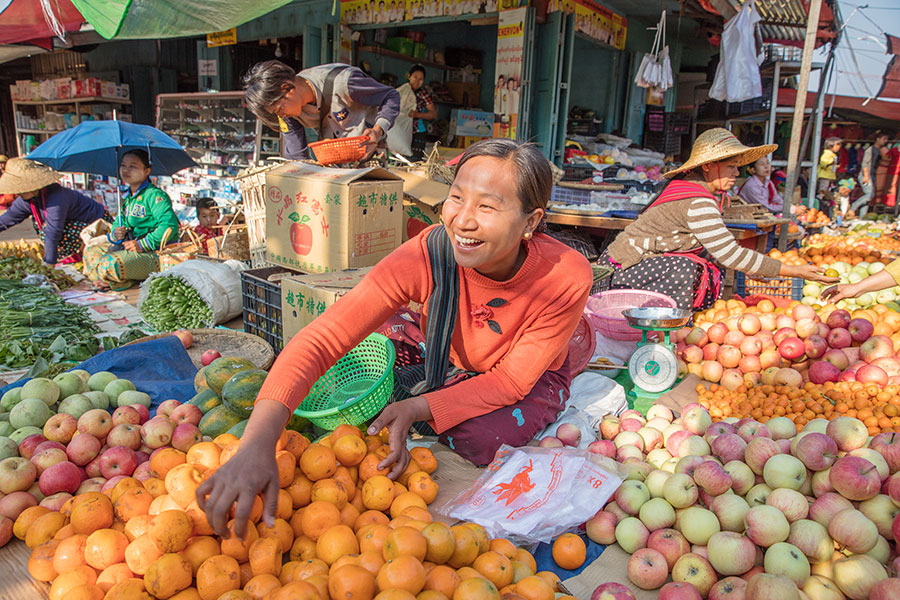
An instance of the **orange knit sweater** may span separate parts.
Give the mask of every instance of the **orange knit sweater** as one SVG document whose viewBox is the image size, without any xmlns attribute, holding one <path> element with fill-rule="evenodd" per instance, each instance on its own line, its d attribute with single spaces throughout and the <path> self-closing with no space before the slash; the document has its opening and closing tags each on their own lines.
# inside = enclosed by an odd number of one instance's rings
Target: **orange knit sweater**
<svg viewBox="0 0 900 600">
<path fill-rule="evenodd" d="M 527 244 L 528 255 L 516 276 L 499 283 L 465 267 L 461 272 L 459 308 L 450 356 L 452 364 L 467 371 L 482 373 L 455 385 L 425 394 L 434 419 L 430 424 L 439 433 L 469 419 L 512 404 L 525 397 L 545 371 L 558 369 L 567 358 L 568 344 L 583 311 L 592 283 L 592 271 L 585 257 L 545 234 L 538 234 Z M 426 240 L 430 227 L 386 257 L 353 289 L 297 334 L 286 346 L 271 369 L 258 397 L 279 401 L 292 411 L 302 402 L 317 379 L 341 357 L 410 301 L 423 305 L 421 328 L 427 330 L 427 303 L 432 287 Z M 502 298 L 502 306 L 488 307 L 489 301 Z"/>
</svg>

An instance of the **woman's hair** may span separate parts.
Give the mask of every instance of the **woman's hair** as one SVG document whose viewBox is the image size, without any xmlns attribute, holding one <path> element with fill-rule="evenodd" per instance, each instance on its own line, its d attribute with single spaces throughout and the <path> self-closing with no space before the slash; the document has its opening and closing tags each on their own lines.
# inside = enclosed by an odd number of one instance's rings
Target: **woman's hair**
<svg viewBox="0 0 900 600">
<path fill-rule="evenodd" d="M 409 70 L 408 75 L 411 76 L 415 73 L 418 72 L 422 73 L 423 77 L 427 74 L 426 73 L 425 69 L 422 65 L 416 64 Z"/>
<path fill-rule="evenodd" d="M 842 142 L 842 139 L 839 137 L 830 137 L 825 140 L 825 146 L 826 148 L 830 148 L 834 146 L 834 145 Z"/>
<path fill-rule="evenodd" d="M 280 99 L 285 92 L 285 86 L 293 87 L 296 73 L 290 66 L 277 60 L 271 60 L 255 64 L 243 77 L 242 83 L 245 94 L 245 101 L 249 110 L 270 127 L 278 128 L 278 119 L 269 112 L 269 107 Z"/>
<path fill-rule="evenodd" d="M 151 164 L 150 157 L 147 151 L 142 149 L 132 149 L 123 153 L 122 157 L 130 155 L 134 156 L 139 159 L 144 166 L 144 168 L 151 168 Z"/>
<path fill-rule="evenodd" d="M 491 157 L 512 162 L 516 171 L 516 192 L 522 204 L 523 212 L 527 214 L 539 208 L 546 210 L 552 190 L 552 175 L 548 161 L 535 145 L 530 143 L 519 143 L 509 139 L 497 138 L 483 140 L 472 145 L 464 152 L 456 168 L 457 174 L 464 164 L 473 158 L 480 157 Z"/>
</svg>

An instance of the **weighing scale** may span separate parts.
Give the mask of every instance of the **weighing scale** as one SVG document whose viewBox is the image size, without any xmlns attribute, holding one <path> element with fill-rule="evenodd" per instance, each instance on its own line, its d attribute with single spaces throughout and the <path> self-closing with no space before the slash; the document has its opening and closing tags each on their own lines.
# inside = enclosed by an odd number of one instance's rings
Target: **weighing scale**
<svg viewBox="0 0 900 600">
<path fill-rule="evenodd" d="M 678 379 L 678 368 L 675 347 L 670 338 L 671 332 L 683 328 L 693 315 L 690 311 L 666 307 L 643 307 L 623 310 L 622 314 L 630 326 L 642 331 L 642 338 L 628 362 L 628 372 L 634 386 L 628 393 L 629 406 L 645 414 L 658 398 L 672 388 Z M 650 332 L 659 332 L 655 339 L 647 339 Z"/>
</svg>

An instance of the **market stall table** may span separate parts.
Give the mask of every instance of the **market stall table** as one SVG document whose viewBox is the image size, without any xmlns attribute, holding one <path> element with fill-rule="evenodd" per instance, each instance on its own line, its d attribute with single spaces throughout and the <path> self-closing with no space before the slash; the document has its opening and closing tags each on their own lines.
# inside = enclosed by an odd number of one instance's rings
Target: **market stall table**
<svg viewBox="0 0 900 600">
<path fill-rule="evenodd" d="M 604 248 L 611 240 L 611 232 L 617 232 L 625 229 L 635 219 L 615 216 L 600 216 L 567 214 L 555 212 L 551 210 L 547 212 L 547 223 L 586 229 L 593 234 L 604 237 Z M 750 248 L 762 253 L 766 252 L 766 243 L 769 233 L 773 231 L 776 226 L 790 223 L 789 219 L 771 218 L 767 219 L 753 220 L 743 219 L 737 220 L 725 219 L 726 225 L 740 245 Z M 726 269 L 723 281 L 723 297 L 729 297 L 733 295 L 735 278 L 733 269 Z"/>
</svg>

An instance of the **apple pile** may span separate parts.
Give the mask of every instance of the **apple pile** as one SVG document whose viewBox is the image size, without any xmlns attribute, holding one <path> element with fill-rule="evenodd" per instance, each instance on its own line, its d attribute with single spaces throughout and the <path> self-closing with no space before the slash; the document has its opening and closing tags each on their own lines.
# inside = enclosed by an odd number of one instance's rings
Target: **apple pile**
<svg viewBox="0 0 900 600">
<path fill-rule="evenodd" d="M 60 405 L 60 412 L 46 418 L 41 417 L 18 429 L 9 437 L 0 437 L 0 547 L 9 541 L 13 523 L 27 507 L 38 505 L 57 512 L 74 495 L 110 489 L 123 479 L 129 477 L 142 481 L 151 477 L 150 460 L 155 453 L 168 447 L 185 452 L 204 439 L 197 426 L 203 415 L 197 406 L 171 399 L 160 404 L 154 417 L 150 418 L 148 405 L 141 402 L 120 405 L 111 415 L 104 407 L 67 403 L 74 396 L 69 396 Z M 30 382 L 21 388 L 24 399 L 13 406 L 12 418 L 17 408 L 28 404 Z M 16 443 L 16 436 L 24 430 L 28 434 Z M 37 400 L 45 411 L 49 409 L 42 398 Z M 47 386 L 47 381 L 31 380 L 41 386 Z M 83 380 L 97 382 L 97 374 Z M 121 404 L 126 391 L 118 395 Z M 103 389 L 111 391 L 108 383 Z"/>
<path fill-rule="evenodd" d="M 598 544 L 616 543 L 631 555 L 627 568 L 629 579 L 641 589 L 659 589 L 660 600 L 693 598 L 767 600 L 791 600 L 803 597 L 813 600 L 884 600 L 900 598 L 900 542 L 900 433 L 882 433 L 870 439 L 864 424 L 853 417 L 811 420 L 801 432 L 785 417 L 774 417 L 764 424 L 754 420 L 729 418 L 713 423 L 706 409 L 692 403 L 677 420 L 669 409 L 657 404 L 649 409 L 646 418 L 635 410 L 602 419 L 600 427 L 605 453 L 621 462 L 629 474 L 606 507 L 585 523 L 587 535 Z"/>
<path fill-rule="evenodd" d="M 696 326 L 675 332 L 676 350 L 681 371 L 695 374 L 707 381 L 719 383 L 728 390 L 734 390 L 743 385 L 783 385 L 800 388 L 807 380 L 817 384 L 828 382 L 847 381 L 871 382 L 882 386 L 900 383 L 900 362 L 896 354 L 897 343 L 888 335 L 877 334 L 869 312 L 856 317 L 846 310 L 835 308 L 818 312 L 812 307 L 797 302 L 784 309 L 776 308 L 771 301 L 764 300 L 756 307 L 748 307 L 738 300 L 729 300 L 695 316 Z M 900 329 L 900 314 L 889 313 L 896 316 L 896 326 Z"/>
</svg>

